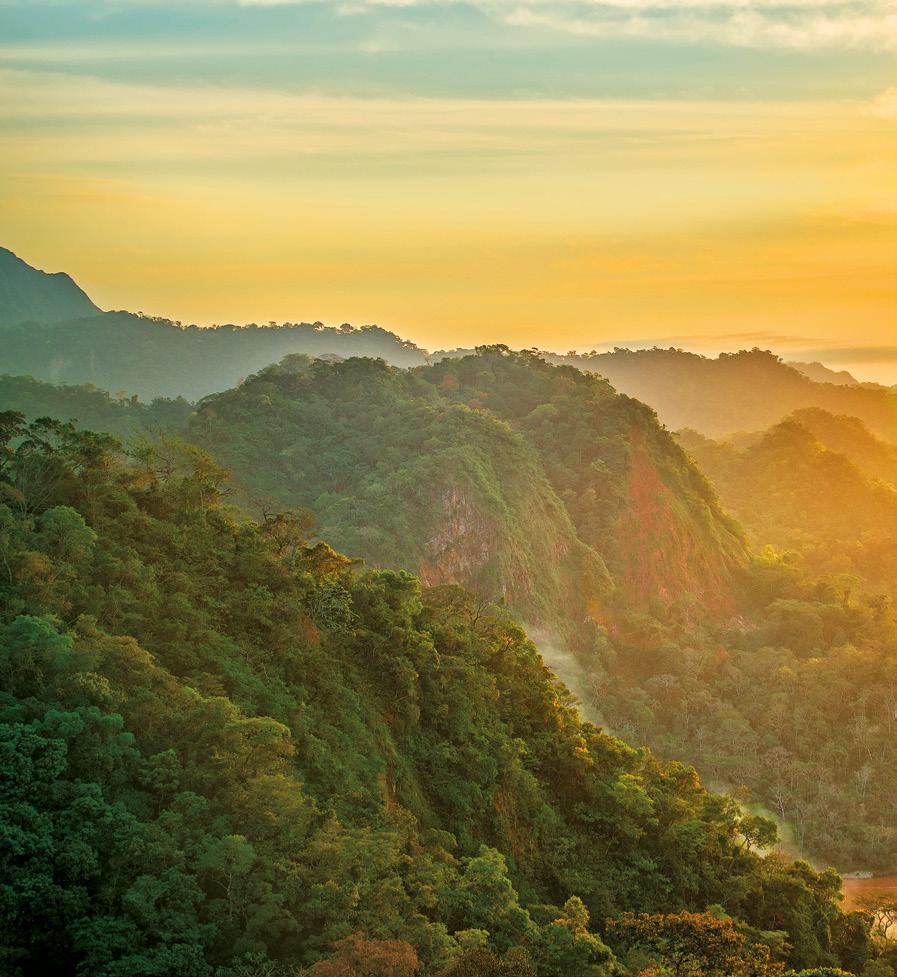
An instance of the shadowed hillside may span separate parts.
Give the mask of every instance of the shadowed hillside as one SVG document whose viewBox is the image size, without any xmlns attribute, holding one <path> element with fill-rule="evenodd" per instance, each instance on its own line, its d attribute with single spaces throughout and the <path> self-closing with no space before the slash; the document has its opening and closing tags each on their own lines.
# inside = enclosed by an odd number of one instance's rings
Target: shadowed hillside
<svg viewBox="0 0 897 977">
<path fill-rule="evenodd" d="M 202 444 L 237 471 L 233 500 L 251 508 L 289 548 L 289 533 L 316 518 L 316 533 L 375 566 L 412 570 L 432 584 L 459 583 L 476 590 L 479 612 L 496 599 L 524 621 L 535 622 L 543 653 L 564 670 L 589 712 L 635 745 L 649 745 L 668 758 L 687 758 L 708 778 L 774 810 L 806 854 L 846 869 L 891 868 L 897 856 L 892 800 L 895 795 L 894 655 L 897 627 L 889 603 L 844 577 L 815 577 L 790 559 L 764 551 L 750 558 L 737 523 L 723 515 L 712 488 L 646 406 L 614 392 L 605 380 L 566 367 L 552 367 L 533 355 L 486 347 L 474 355 L 404 372 L 370 359 L 329 363 L 295 356 L 196 406 L 180 434 Z M 8 407 L 27 400 L 32 417 L 47 413 L 41 401 L 65 418 L 87 409 L 108 429 L 149 437 L 149 446 L 134 447 L 135 465 L 149 449 L 177 457 L 177 440 L 159 436 L 158 416 L 184 421 L 183 405 L 172 401 L 144 405 L 82 388 L 53 388 L 28 379 L 8 378 L 0 383 Z M 778 465 L 803 472 L 787 438 L 769 456 L 768 485 L 756 493 L 755 511 L 782 516 L 772 472 Z M 829 471 L 860 471 L 840 454 L 831 466 L 809 467 L 811 488 Z M 804 427 L 797 443 L 810 461 L 826 451 Z M 855 520 L 863 514 L 835 494 L 840 519 Z M 875 439 L 862 450 L 872 458 Z M 780 472 L 782 491 L 792 483 Z"/>
<path fill-rule="evenodd" d="M 897 440 L 897 391 L 874 385 L 849 385 L 815 382 L 768 351 L 754 350 L 708 357 L 673 348 L 640 350 L 617 349 L 608 353 L 549 357 L 552 361 L 569 363 L 607 378 L 616 389 L 640 400 L 656 410 L 660 419 L 669 429 L 691 428 L 713 438 L 769 427 L 797 409 L 818 407 L 833 413 L 856 416 L 881 437 Z"/>
<path fill-rule="evenodd" d="M 64 272 L 49 274 L 32 267 L 6 248 L 0 247 L 0 326 L 25 322 L 40 323 L 54 323 L 59 321 L 92 315 L 100 311 L 77 284 Z"/>
<path fill-rule="evenodd" d="M 858 418 L 833 415 L 818 409 L 804 409 L 764 433 L 741 437 L 732 442 L 715 442 L 692 431 L 679 432 L 679 441 L 716 486 L 723 504 L 742 523 L 756 547 L 772 544 L 781 550 L 795 550 L 814 572 L 849 573 L 894 595 L 897 588 L 897 447 L 874 437 Z"/>
<path fill-rule="evenodd" d="M 64 323 L 1 328 L 0 371 L 11 374 L 26 374 L 57 383 L 92 384 L 110 391 L 137 395 L 145 400 L 161 397 L 196 399 L 229 388 L 251 374 L 293 352 L 312 355 L 377 356 L 404 367 L 425 363 L 425 354 L 415 346 L 376 326 L 328 328 L 319 323 L 303 324 L 196 327 L 124 312 L 112 312 Z"/>
</svg>

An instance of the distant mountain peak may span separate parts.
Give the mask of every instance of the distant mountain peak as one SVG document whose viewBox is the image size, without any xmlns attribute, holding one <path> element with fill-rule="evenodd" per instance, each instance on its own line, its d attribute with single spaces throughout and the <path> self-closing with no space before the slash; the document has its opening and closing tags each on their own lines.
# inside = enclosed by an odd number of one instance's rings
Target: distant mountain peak
<svg viewBox="0 0 897 977">
<path fill-rule="evenodd" d="M 812 381 L 820 383 L 829 383 L 842 386 L 859 386 L 859 381 L 851 374 L 845 370 L 836 371 L 817 361 L 805 362 L 792 361 L 786 364 L 801 373 Z"/>
<path fill-rule="evenodd" d="M 0 247 L 0 325 L 13 325 L 24 321 L 53 322 L 95 315 L 101 311 L 66 272 L 48 273 L 33 267 L 7 248 Z"/>
</svg>

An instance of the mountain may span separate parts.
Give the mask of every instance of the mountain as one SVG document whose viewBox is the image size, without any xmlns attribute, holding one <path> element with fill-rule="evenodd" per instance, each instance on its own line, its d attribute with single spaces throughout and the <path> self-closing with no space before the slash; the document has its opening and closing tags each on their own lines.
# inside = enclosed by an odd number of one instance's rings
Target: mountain
<svg viewBox="0 0 897 977">
<path fill-rule="evenodd" d="M 884 441 L 872 434 L 859 418 L 842 415 L 835 415 L 817 408 L 807 408 L 793 413 L 789 419 L 800 424 L 812 433 L 816 440 L 830 450 L 843 454 L 868 475 L 897 486 L 897 445 Z"/>
<path fill-rule="evenodd" d="M 892 608 L 867 584 L 815 572 L 832 570 L 831 555 L 852 559 L 857 543 L 815 543 L 818 567 L 759 548 L 749 552 L 740 526 L 722 511 L 714 489 L 648 407 L 613 391 L 606 380 L 494 346 L 478 353 L 407 371 L 363 358 L 329 362 L 294 356 L 191 408 L 178 400 L 144 404 L 86 388 L 55 387 L 22 377 L 0 379 L 0 407 L 27 407 L 30 416 L 77 417 L 88 410 L 96 427 L 139 439 L 129 450 L 137 471 L 159 440 L 163 417 L 178 425 L 175 436 L 160 435 L 165 458 L 202 446 L 233 470 L 228 501 L 256 514 L 288 551 L 291 531 L 314 524 L 317 537 L 376 567 L 413 572 L 427 583 L 475 589 L 474 619 L 495 603 L 529 626 L 546 660 L 572 684 L 586 714 L 638 747 L 650 747 L 665 758 L 693 762 L 704 777 L 777 815 L 795 851 L 845 870 L 888 869 L 897 861 L 897 836 L 891 803 L 897 789 L 897 724 L 893 723 L 897 626 Z M 830 470 L 859 471 L 858 490 L 872 480 L 844 455 L 816 469 L 780 443 L 751 502 L 753 512 L 787 528 L 792 491 L 786 469 L 809 472 L 810 494 Z M 833 504 L 874 540 L 874 509 L 889 487 L 880 482 L 859 503 L 833 492 Z M 864 441 L 846 434 L 853 422 L 807 414 L 807 422 L 837 430 L 860 449 Z M 796 440 L 811 461 L 826 450 L 806 428 Z M 737 445 L 709 446 L 738 454 L 763 438 L 752 435 Z M 123 554 L 120 573 L 142 579 Z M 793 518 L 811 543 L 811 519 Z M 876 455 L 875 439 L 861 450 L 869 460 Z M 776 495 L 778 467 L 783 491 Z"/>
<path fill-rule="evenodd" d="M 791 361 L 786 364 L 815 382 L 849 386 L 856 386 L 860 383 L 847 370 L 834 371 L 818 361 L 810 362 Z"/>
<path fill-rule="evenodd" d="M 775 838 L 772 824 L 703 789 L 693 770 L 626 746 L 580 718 L 522 630 L 457 587 L 425 588 L 406 572 L 359 569 L 324 543 L 311 544 L 290 512 L 270 512 L 257 524 L 223 503 L 224 471 L 195 446 L 166 439 L 127 458 L 110 438 L 47 419 L 28 425 L 8 412 L 0 416 L 0 640 L 0 755 L 0 871 L 4 880 L 0 946 L 4 974 L 219 977 L 275 974 L 412 976 L 635 977 L 650 961 L 666 970 L 685 959 L 711 977 L 777 977 L 789 966 L 846 966 L 859 975 L 876 954 L 863 916 L 838 910 L 839 876 L 757 851 Z"/>
<path fill-rule="evenodd" d="M 191 437 L 215 454 L 251 491 L 312 510 L 326 539 L 376 565 L 406 567 L 430 582 L 452 581 L 489 597 L 500 596 L 532 623 L 611 620 L 612 584 L 626 604 L 647 607 L 653 602 L 719 610 L 733 607 L 737 575 L 748 559 L 738 528 L 723 517 L 707 484 L 645 406 L 615 393 L 606 382 L 567 367 L 553 367 L 539 358 L 497 347 L 405 373 L 376 360 L 352 360 L 334 364 L 293 357 L 250 378 L 236 389 L 202 400 L 191 426 Z"/>
<path fill-rule="evenodd" d="M 605 377 L 619 391 L 639 399 L 656 410 L 660 421 L 672 430 L 690 428 L 712 438 L 726 437 L 735 433 L 768 428 L 798 409 L 814 407 L 859 418 L 879 437 L 897 441 L 897 390 L 871 385 L 850 386 L 815 382 L 768 351 L 756 350 L 707 357 L 677 349 L 654 349 L 639 350 L 617 349 L 609 353 L 575 354 L 547 357 L 553 361 L 567 363 Z"/>
<path fill-rule="evenodd" d="M 398 366 L 414 366 L 427 362 L 426 352 L 378 326 L 326 328 L 322 323 L 304 324 L 197 327 L 126 312 L 111 312 L 69 322 L 14 327 L 3 329 L 0 373 L 29 375 L 54 383 L 89 384 L 149 400 L 159 397 L 197 399 L 236 385 L 244 378 L 291 353 L 340 357 L 361 356 L 381 357 Z"/>
<path fill-rule="evenodd" d="M 93 315 L 100 311 L 69 275 L 63 272 L 47 273 L 32 267 L 9 250 L 0 246 L 0 327 L 26 322 L 51 323 Z"/>
<path fill-rule="evenodd" d="M 376 325 L 327 327 L 320 323 L 221 325 L 206 328 L 122 311 L 101 313 L 66 275 L 45 276 L 6 251 L 0 250 L 0 327 L 3 331 L 0 371 L 63 384 L 90 385 L 146 400 L 181 397 L 194 401 L 235 386 L 245 378 L 293 353 L 329 358 L 374 357 L 403 369 L 469 356 L 474 350 L 443 350 L 433 354 Z M 820 364 L 787 364 L 770 352 L 757 349 L 710 358 L 679 349 L 617 350 L 607 353 L 574 354 L 540 353 L 550 363 L 571 365 L 606 378 L 616 390 L 650 405 L 669 429 L 691 428 L 713 439 L 769 427 L 796 410 L 813 407 L 860 418 L 875 435 L 897 441 L 897 391 L 872 384 L 857 384 L 848 373 L 832 371 Z"/>
<path fill-rule="evenodd" d="M 679 432 L 680 443 L 716 486 L 724 506 L 741 522 L 755 547 L 771 544 L 782 550 L 796 550 L 814 572 L 855 574 L 872 586 L 897 594 L 897 448 L 874 437 L 857 418 L 832 415 L 817 408 L 799 411 L 766 432 L 730 443 L 712 441 L 692 431 Z"/>
</svg>

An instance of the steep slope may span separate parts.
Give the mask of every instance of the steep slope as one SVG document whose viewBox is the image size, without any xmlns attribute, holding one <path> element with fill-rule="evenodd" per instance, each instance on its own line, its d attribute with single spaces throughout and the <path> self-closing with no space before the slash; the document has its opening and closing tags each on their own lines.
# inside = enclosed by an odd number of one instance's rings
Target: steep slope
<svg viewBox="0 0 897 977">
<path fill-rule="evenodd" d="M 809 430 L 820 443 L 830 450 L 843 454 L 868 475 L 897 485 L 897 445 L 885 441 L 872 434 L 859 418 L 842 415 L 835 415 L 817 408 L 807 408 L 793 413 L 790 418 Z"/>
<path fill-rule="evenodd" d="M 524 440 L 487 413 L 445 403 L 434 388 L 377 360 L 353 359 L 333 364 L 292 356 L 253 377 L 240 387 L 202 402 L 190 430 L 193 437 L 209 449 L 257 496 L 273 496 L 282 505 L 302 506 L 314 512 L 319 532 L 340 548 L 375 565 L 414 570 L 428 584 L 455 582 L 513 607 L 529 621 L 543 623 L 582 618 L 589 603 L 601 604 L 611 587 L 602 559 L 578 540 L 567 513 L 546 480 L 537 457 Z"/>
<path fill-rule="evenodd" d="M 237 389 L 202 402 L 191 433 L 255 490 L 313 510 L 324 534 L 346 550 L 382 566 L 411 566 L 428 582 L 455 581 L 487 596 L 499 594 L 532 622 L 610 621 L 607 563 L 625 604 L 648 607 L 655 601 L 701 610 L 731 610 L 738 570 L 747 560 L 738 529 L 720 513 L 710 488 L 644 406 L 615 394 L 605 383 L 570 368 L 556 368 L 533 356 L 486 348 L 477 355 L 403 373 L 371 360 L 329 364 L 292 360 L 262 372 Z"/>
<path fill-rule="evenodd" d="M 740 529 L 721 512 L 711 489 L 645 405 L 614 392 L 606 382 L 569 367 L 554 367 L 532 354 L 513 354 L 501 347 L 481 350 L 479 355 L 443 361 L 416 373 L 438 388 L 444 398 L 484 409 L 509 423 L 536 449 L 554 488 L 569 511 L 581 539 L 603 556 L 628 603 L 644 606 L 675 603 L 720 612 L 732 608 L 738 573 L 747 560 Z"/>
<path fill-rule="evenodd" d="M 471 618 L 489 614 L 487 598 L 505 598 L 520 619 L 541 623 L 536 634 L 545 657 L 574 684 L 586 710 L 635 745 L 649 745 L 668 758 L 686 758 L 714 783 L 728 784 L 778 812 L 808 856 L 849 870 L 891 868 L 897 857 L 892 801 L 897 787 L 895 704 L 897 625 L 888 604 L 845 580 L 814 580 L 790 560 L 762 552 L 745 567 L 740 533 L 723 517 L 707 483 L 644 406 L 614 394 L 605 381 L 496 349 L 437 367 L 401 372 L 370 361 L 316 362 L 296 357 L 201 405 L 186 432 L 225 453 L 240 470 L 243 492 L 231 501 L 249 503 L 287 554 L 304 515 L 277 516 L 283 506 L 306 504 L 354 556 L 367 555 L 373 563 L 424 571 L 432 582 L 458 580 L 480 590 Z M 18 377 L 0 383 L 0 407 L 28 403 L 32 417 L 55 412 L 68 419 L 88 410 L 109 430 L 156 434 L 157 410 L 182 419 L 178 402 L 141 406 L 84 388 L 55 388 Z M 861 495 L 859 504 L 826 489 L 825 470 L 808 465 L 808 505 L 829 494 L 872 543 L 861 552 L 845 542 L 843 567 L 886 575 L 890 530 L 875 541 L 875 508 Z M 751 501 L 762 518 L 764 499 L 786 530 L 791 517 L 778 506 L 772 467 Z M 161 442 L 168 472 L 183 448 L 169 437 Z M 828 567 L 839 550 L 829 543 L 816 548 Z M 609 592 L 600 556 L 604 555 L 618 584 Z M 709 450 L 738 455 L 746 449 L 704 442 Z M 787 451 L 775 463 L 785 472 L 797 462 Z M 805 432 L 810 459 L 824 450 Z M 737 617 L 729 613 L 732 590 L 738 598 Z M 754 476 L 746 467 L 734 487 Z"/>
<path fill-rule="evenodd" d="M 818 407 L 834 413 L 858 417 L 878 436 L 897 441 L 897 390 L 871 385 L 854 386 L 816 383 L 769 352 L 759 350 L 743 351 L 711 358 L 677 349 L 617 350 L 609 353 L 552 357 L 552 361 L 569 363 L 607 378 L 615 388 L 655 408 L 661 421 L 671 430 L 690 428 L 715 439 L 738 432 L 765 429 L 800 408 Z"/>
<path fill-rule="evenodd" d="M 738 925 L 726 931 L 730 945 L 799 965 L 864 963 L 872 949 L 859 920 L 836 909 L 838 876 L 749 850 L 767 829 L 727 799 L 706 793 L 688 767 L 662 764 L 582 723 L 522 632 L 453 587 L 423 592 L 414 577 L 389 571 L 358 572 L 324 543 L 313 547 L 275 521 L 256 526 L 221 506 L 222 471 L 196 451 L 147 453 L 137 466 L 103 438 L 48 421 L 29 428 L 7 413 L 0 443 L 0 638 L 5 652 L 0 678 L 0 825 L 4 887 L 0 945 L 5 974 L 116 977 L 126 974 L 237 977 L 251 973 L 294 973 L 328 953 L 333 942 L 360 931 L 379 940 L 402 940 L 431 975 L 480 942 L 499 954 L 518 946 L 540 977 L 620 975 L 607 944 L 618 932 L 605 921 L 627 909 L 666 914 L 721 905 Z M 398 949 L 360 936 L 361 948 Z M 730 925 L 707 915 L 703 927 Z M 780 967 L 750 971 L 775 977 Z"/>
<path fill-rule="evenodd" d="M 25 322 L 50 323 L 92 315 L 100 311 L 81 288 L 66 273 L 60 272 L 50 274 L 32 267 L 8 249 L 0 247 L 0 326 Z"/>
<path fill-rule="evenodd" d="M 379 356 L 401 367 L 424 364 L 427 355 L 412 344 L 377 326 L 328 328 L 319 323 L 236 327 L 231 325 L 201 328 L 125 312 L 112 312 L 71 322 L 5 329 L 0 354 L 0 372 L 29 375 L 55 383 L 78 384 L 90 383 L 113 392 L 122 391 L 145 400 L 161 397 L 196 399 L 232 387 L 246 377 L 292 352 L 312 355 Z"/>
</svg>

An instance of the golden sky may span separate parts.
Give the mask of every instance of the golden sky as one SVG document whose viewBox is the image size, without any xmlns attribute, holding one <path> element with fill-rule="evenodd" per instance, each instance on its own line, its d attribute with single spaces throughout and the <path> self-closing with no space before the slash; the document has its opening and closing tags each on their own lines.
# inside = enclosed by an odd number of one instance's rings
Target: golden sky
<svg viewBox="0 0 897 977">
<path fill-rule="evenodd" d="M 3 244 L 40 268 L 69 271 L 98 304 L 204 323 L 277 320 L 378 323 L 431 349 L 495 341 L 560 349 L 656 342 L 713 350 L 761 344 L 793 356 L 822 349 L 833 364 L 897 383 L 897 89 L 885 84 L 893 67 L 890 48 L 862 60 L 812 41 L 807 49 L 770 50 L 769 25 L 755 47 L 704 66 L 695 85 L 677 39 L 649 39 L 669 61 L 630 79 L 616 66 L 617 85 L 589 83 L 592 48 L 571 47 L 579 89 L 533 40 L 557 26 L 524 25 L 530 44 L 514 47 L 507 64 L 551 64 L 557 81 L 510 92 L 478 61 L 468 73 L 481 75 L 433 86 L 424 67 L 376 85 L 363 72 L 340 83 L 293 78 L 289 53 L 282 68 L 243 72 L 239 37 L 219 38 L 214 59 L 178 38 L 125 42 L 82 32 L 47 40 L 24 31 L 21 9 L 18 39 L 0 48 L 0 112 L 4 132 L 0 179 Z M 714 55 L 732 42 L 721 35 L 699 40 Z M 749 81 L 764 64 L 779 78 Z M 303 43 L 311 50 L 324 39 L 305 35 Z"/>
</svg>

